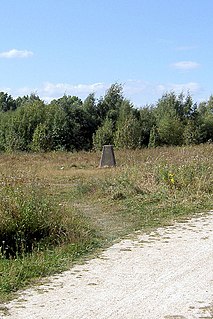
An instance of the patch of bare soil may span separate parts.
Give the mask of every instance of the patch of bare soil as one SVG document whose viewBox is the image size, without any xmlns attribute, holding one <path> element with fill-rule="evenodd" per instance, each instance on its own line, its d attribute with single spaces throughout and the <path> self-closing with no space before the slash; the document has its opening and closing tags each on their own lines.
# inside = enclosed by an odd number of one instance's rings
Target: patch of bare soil
<svg viewBox="0 0 213 319">
<path fill-rule="evenodd" d="M 78 265 L 60 275 L 52 276 L 47 284 L 21 292 L 19 298 L 2 307 L 6 307 L 10 316 L 2 314 L 0 318 L 11 319 L 113 319 L 176 319 L 213 318 L 212 308 L 213 294 L 213 211 L 207 215 L 198 217 L 184 223 L 178 223 L 173 226 L 158 229 L 150 234 L 142 234 L 138 231 L 135 239 L 128 238 L 114 245 L 105 251 L 97 258 L 93 259 L 82 265 Z"/>
</svg>

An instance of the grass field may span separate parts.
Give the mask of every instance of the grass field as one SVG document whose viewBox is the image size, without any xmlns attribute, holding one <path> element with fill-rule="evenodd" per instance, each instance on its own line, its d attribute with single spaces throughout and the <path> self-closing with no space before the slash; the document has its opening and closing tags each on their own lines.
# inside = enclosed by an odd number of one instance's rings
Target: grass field
<svg viewBox="0 0 213 319">
<path fill-rule="evenodd" d="M 7 300 L 19 289 L 36 282 L 41 278 L 68 268 L 75 262 L 97 253 L 101 249 L 110 245 L 114 240 L 118 240 L 128 234 L 140 229 L 148 231 L 156 227 L 173 223 L 174 221 L 187 218 L 194 214 L 212 209 L 213 189 L 213 144 L 185 147 L 174 147 L 138 150 L 114 151 L 117 163 L 117 168 L 98 168 L 101 152 L 90 152 L 68 153 L 62 152 L 34 154 L 22 153 L 18 154 L 0 154 L 0 192 L 0 216 L 2 221 L 0 229 L 0 245 L 1 249 L 0 270 L 0 301 Z M 13 254 L 8 254 L 6 243 L 12 236 L 15 241 L 13 248 Z"/>
</svg>

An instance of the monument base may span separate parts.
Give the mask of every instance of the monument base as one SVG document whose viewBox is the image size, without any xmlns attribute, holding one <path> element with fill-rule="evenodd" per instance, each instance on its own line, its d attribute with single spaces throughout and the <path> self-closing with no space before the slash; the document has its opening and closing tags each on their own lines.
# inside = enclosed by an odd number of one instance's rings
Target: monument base
<svg viewBox="0 0 213 319">
<path fill-rule="evenodd" d="M 100 168 L 107 167 L 115 167 L 116 165 L 115 157 L 113 147 L 112 145 L 104 145 L 102 150 L 102 154 L 99 166 Z"/>
</svg>

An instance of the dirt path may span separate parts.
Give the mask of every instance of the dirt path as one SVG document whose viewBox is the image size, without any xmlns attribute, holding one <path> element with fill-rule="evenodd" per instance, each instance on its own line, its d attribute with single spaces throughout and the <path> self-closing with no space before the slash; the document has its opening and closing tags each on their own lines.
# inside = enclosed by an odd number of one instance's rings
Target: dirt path
<svg viewBox="0 0 213 319">
<path fill-rule="evenodd" d="M 209 215 L 194 218 L 190 221 L 165 228 L 161 228 L 148 235 L 137 234 L 137 238 L 133 240 L 127 239 L 114 245 L 102 253 L 100 257 L 89 261 L 84 265 L 79 265 L 64 273 L 50 278 L 50 282 L 36 289 L 30 289 L 22 293 L 19 299 L 13 301 L 8 305 L 10 316 L 0 316 L 7 319 L 122 319 L 170 319 L 213 318 L 212 306 L 213 298 L 213 211 Z"/>
</svg>

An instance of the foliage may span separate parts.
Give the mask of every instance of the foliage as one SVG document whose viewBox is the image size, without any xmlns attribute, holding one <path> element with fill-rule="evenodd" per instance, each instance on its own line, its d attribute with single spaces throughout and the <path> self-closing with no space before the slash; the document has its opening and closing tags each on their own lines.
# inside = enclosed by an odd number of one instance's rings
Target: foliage
<svg viewBox="0 0 213 319">
<path fill-rule="evenodd" d="M 13 96 L 6 94 L 8 93 L 0 92 L 0 111 L 5 112 L 9 111 L 10 110 L 15 110 L 17 107 L 16 101 L 11 97 Z"/>
<path fill-rule="evenodd" d="M 172 145 L 181 145 L 183 141 L 182 139 L 183 135 L 183 126 L 179 118 L 175 116 L 167 115 L 164 116 L 164 117 L 159 120 L 158 127 L 159 139 L 160 137 L 161 144 Z"/>
<path fill-rule="evenodd" d="M 148 144 L 149 146 L 154 143 L 152 143 L 150 144 L 150 138 L 154 137 L 155 136 L 154 129 L 156 126 L 156 120 L 154 112 L 154 108 L 151 106 L 146 106 L 140 110 L 140 116 L 141 134 L 141 145 L 147 146 Z M 153 147 L 155 144 L 156 144 L 155 141 Z"/>
<path fill-rule="evenodd" d="M 89 237 L 89 231 L 87 225 L 82 222 L 78 216 L 69 211 L 69 218 L 65 207 L 56 203 L 53 199 L 49 197 L 44 186 L 40 181 L 35 179 L 31 180 L 27 179 L 24 175 L 19 176 L 1 176 L 0 197 L 0 215 L 1 219 L 0 232 L 0 252 L 1 258 L 11 259 L 12 258 L 23 258 L 28 253 L 33 253 L 50 249 L 55 246 L 61 245 L 67 243 L 74 243 L 79 240 L 83 235 L 86 240 L 87 232 Z"/>
<path fill-rule="evenodd" d="M 0 151 L 10 152 L 15 151 L 40 151 L 44 152 L 62 150 L 71 151 L 90 150 L 94 147 L 100 149 L 103 144 L 114 144 L 121 148 L 136 148 L 169 145 L 189 145 L 209 142 L 213 141 L 213 96 L 210 96 L 208 101 L 204 101 L 198 104 L 194 103 L 191 95 L 182 93 L 178 95 L 173 92 L 168 92 L 162 95 L 155 104 L 138 109 L 124 96 L 122 84 L 113 83 L 103 96 L 96 100 L 94 93 L 89 94 L 83 102 L 79 97 L 66 95 L 47 104 L 38 97 L 35 93 L 14 99 L 6 93 L 0 91 Z"/>
<path fill-rule="evenodd" d="M 115 134 L 115 146 L 118 148 L 137 149 L 140 145 L 141 131 L 140 124 L 138 120 L 134 115 L 130 113 L 128 116 L 124 117 L 124 119 L 120 121 Z"/>
<path fill-rule="evenodd" d="M 200 135 L 201 135 L 199 131 L 199 127 L 195 120 L 191 119 L 192 120 L 188 120 L 188 121 L 184 128 L 183 136 L 183 140 L 184 144 L 189 145 L 198 144 L 200 139 Z"/>
<path fill-rule="evenodd" d="M 159 146 L 159 136 L 156 126 L 153 126 L 151 130 L 150 131 L 149 142 L 148 147 L 150 148 Z"/>
<path fill-rule="evenodd" d="M 41 123 L 40 125 L 39 123 L 34 131 L 31 145 L 31 149 L 36 152 L 40 152 L 48 149 L 48 138 L 47 140 L 48 132 L 47 127 L 45 124 Z"/>
<path fill-rule="evenodd" d="M 94 146 L 97 150 L 101 150 L 104 144 L 105 145 L 109 145 L 113 144 L 113 125 L 112 120 L 111 120 L 107 118 L 103 124 L 103 125 L 98 128 L 96 132 L 93 136 L 93 142 Z"/>
<path fill-rule="evenodd" d="M 100 98 L 97 104 L 97 111 L 98 115 L 102 122 L 107 118 L 111 118 L 110 113 L 116 118 L 116 114 L 118 115 L 119 110 L 122 103 L 124 99 L 123 94 L 123 88 L 121 84 L 115 83 L 116 84 L 112 84 L 110 88 L 109 88 L 104 96 Z"/>
<path fill-rule="evenodd" d="M 26 253 L 27 252 L 31 252 L 35 249 L 39 249 L 40 246 L 59 242 L 60 235 L 63 235 L 63 228 L 60 224 L 61 215 L 58 209 L 53 207 L 47 199 L 43 189 L 41 187 L 36 181 L 30 184 L 25 180 L 24 176 L 18 177 L 11 176 L 7 177 L 2 176 L 1 179 L 0 206 L 1 223 L 0 230 L 0 238 L 2 258 L 13 258 Z"/>
</svg>

